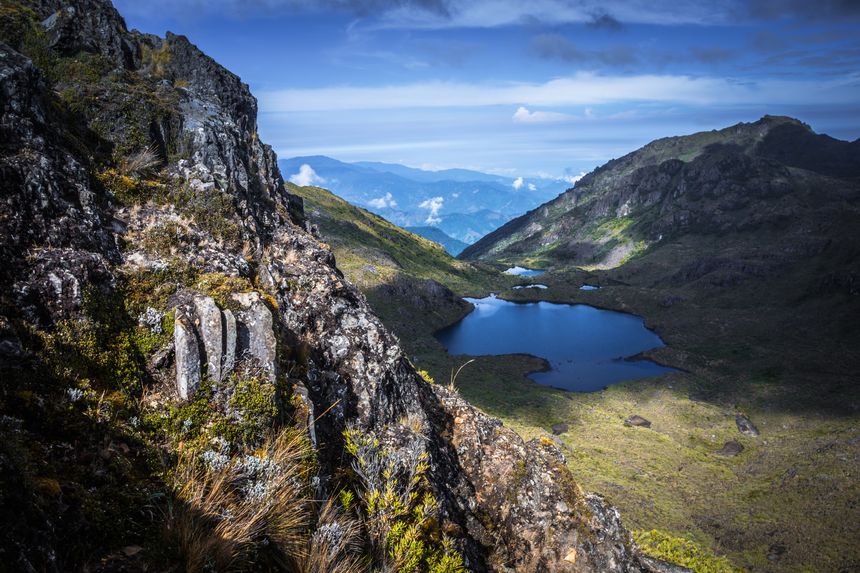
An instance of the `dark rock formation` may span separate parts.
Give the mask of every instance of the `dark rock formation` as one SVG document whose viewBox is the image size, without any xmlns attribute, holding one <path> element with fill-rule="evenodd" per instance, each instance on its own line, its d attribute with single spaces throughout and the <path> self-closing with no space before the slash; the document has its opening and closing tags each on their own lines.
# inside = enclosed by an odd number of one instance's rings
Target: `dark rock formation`
<svg viewBox="0 0 860 573">
<path fill-rule="evenodd" d="M 27 333 L 38 327 L 47 332 L 71 318 L 87 325 L 84 303 L 123 295 L 117 284 L 145 284 L 136 291 L 158 317 L 174 311 L 172 365 L 169 347 L 143 357 L 152 371 L 131 381 L 134 385 L 175 384 L 181 398 L 191 398 L 205 378 L 224 382 L 241 361 L 252 361 L 269 382 L 295 387 L 309 434 L 318 448 L 320 487 L 323 491 L 343 466 L 343 431 L 349 426 L 375 438 L 394 454 L 417 443 L 429 458 L 428 485 L 439 500 L 439 513 L 471 571 L 640 571 L 660 568 L 641 561 L 616 512 L 598 497 L 578 490 L 556 446 L 539 440 L 527 443 L 450 392 L 422 380 L 362 296 L 339 272 L 330 251 L 305 230 L 301 203 L 286 192 L 272 149 L 257 140 L 256 102 L 244 84 L 179 35 L 162 39 L 129 31 L 107 0 L 35 1 L 29 4 L 41 19 L 54 58 L 85 53 L 118 69 L 98 76 L 92 85 L 77 77 L 57 78 L 69 94 L 81 96 L 83 112 L 73 118 L 36 66 L 14 48 L 0 43 L 0 191 L 0 277 L 2 318 L 18 335 L 2 341 L 7 357 L 40 350 Z M 26 570 L 76 569 L 92 555 L 69 552 L 47 513 L 27 527 L 39 532 L 38 544 L 18 538 L 4 544 L 5 557 Z M 150 179 L 130 167 L 152 147 L 159 172 Z M 17 475 L 5 456 L 0 458 L 3 475 Z M 44 486 L 63 493 L 54 481 Z"/>
<path fill-rule="evenodd" d="M 566 423 L 558 423 L 560 424 L 555 424 L 551 427 L 553 435 L 560 435 L 567 432 L 569 429 L 569 425 Z"/>
</svg>

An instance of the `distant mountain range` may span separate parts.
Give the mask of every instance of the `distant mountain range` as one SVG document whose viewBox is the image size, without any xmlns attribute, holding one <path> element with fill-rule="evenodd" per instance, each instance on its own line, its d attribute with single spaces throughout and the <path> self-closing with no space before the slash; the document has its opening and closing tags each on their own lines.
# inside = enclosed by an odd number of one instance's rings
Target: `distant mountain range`
<svg viewBox="0 0 860 573">
<path fill-rule="evenodd" d="M 461 169 L 430 171 L 394 164 L 370 162 L 346 163 L 324 156 L 292 157 L 278 162 L 285 178 L 300 186 L 313 185 L 325 188 L 353 204 L 363 207 L 403 227 L 434 227 L 457 241 L 470 244 L 514 218 L 555 197 L 570 186 L 569 182 L 561 179 L 508 177 Z"/>
<path fill-rule="evenodd" d="M 442 230 L 435 227 L 425 226 L 417 226 L 415 227 L 405 227 L 405 229 L 415 234 L 435 242 L 443 246 L 447 252 L 453 256 L 459 255 L 463 250 L 469 246 L 468 244 L 452 237 L 443 232 Z"/>
</svg>

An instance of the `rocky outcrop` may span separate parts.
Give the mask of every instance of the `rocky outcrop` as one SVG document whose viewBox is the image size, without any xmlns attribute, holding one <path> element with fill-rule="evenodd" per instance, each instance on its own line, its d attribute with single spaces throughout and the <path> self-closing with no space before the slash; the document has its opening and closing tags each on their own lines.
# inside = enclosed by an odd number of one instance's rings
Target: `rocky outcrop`
<svg viewBox="0 0 860 573">
<path fill-rule="evenodd" d="M 214 382 L 221 382 L 240 364 L 247 365 L 264 374 L 271 383 L 276 379 L 276 344 L 272 314 L 257 292 L 233 293 L 232 299 L 237 305 L 235 314 L 229 309 L 220 309 L 211 297 L 199 294 L 185 296 L 190 302 L 176 304 L 173 342 L 175 350 L 176 378 L 177 393 L 183 400 L 192 397 L 204 375 Z"/>
<path fill-rule="evenodd" d="M 359 292 L 340 274 L 330 251 L 305 230 L 301 202 L 287 193 L 271 148 L 259 142 L 256 132 L 256 103 L 245 85 L 179 35 L 161 39 L 128 31 L 113 7 L 104 0 L 76 0 L 69 2 L 36 1 L 30 4 L 43 20 L 50 45 L 59 56 L 84 52 L 105 58 L 128 74 L 98 76 L 100 99 L 87 100 L 81 126 L 59 111 L 63 106 L 31 61 L 8 46 L 0 45 L 2 203 L 0 213 L 4 319 L 46 329 L 68 317 L 80 317 L 87 290 L 95 298 L 121 295 L 119 284 L 142 282 L 141 293 L 155 317 L 174 311 L 172 358 L 147 356 L 153 380 L 134 380 L 141 385 L 168 379 L 181 399 L 191 399 L 205 378 L 224 384 L 241 365 L 247 365 L 272 385 L 296 388 L 297 417 L 303 418 L 318 450 L 319 490 L 324 493 L 343 465 L 343 432 L 348 426 L 374 438 L 395 454 L 419 446 L 429 461 L 428 485 L 438 499 L 440 518 L 472 571 L 651 571 L 639 558 L 615 511 L 599 498 L 579 491 L 554 445 L 541 441 L 526 442 L 455 395 L 423 381 Z M 145 147 L 154 146 L 158 172 L 150 178 L 130 170 L 141 125 Z M 92 163 L 77 139 L 65 137 L 71 128 L 89 130 L 91 125 L 103 128 L 99 133 L 86 132 L 95 149 L 110 148 L 115 155 Z M 157 101 L 158 114 L 131 117 L 119 114 L 115 101 L 130 102 L 143 91 L 153 96 L 137 112 Z M 56 569 L 26 551 L 20 557 L 33 568 Z M 69 89 L 80 88 L 80 78 L 66 78 Z"/>
</svg>

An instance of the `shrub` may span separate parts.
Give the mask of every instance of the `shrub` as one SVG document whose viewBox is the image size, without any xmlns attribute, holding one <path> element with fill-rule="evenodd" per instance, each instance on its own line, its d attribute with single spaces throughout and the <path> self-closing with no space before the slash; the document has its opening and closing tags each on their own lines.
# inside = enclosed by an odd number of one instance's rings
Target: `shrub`
<svg viewBox="0 0 860 573">
<path fill-rule="evenodd" d="M 355 429 L 348 429 L 344 434 L 347 452 L 353 456 L 352 468 L 358 483 L 359 513 L 362 517 L 369 539 L 372 560 L 384 571 L 395 571 L 402 573 L 448 572 L 453 573 L 465 572 L 461 558 L 449 540 L 441 538 L 437 523 L 437 501 L 427 489 L 425 474 L 429 467 L 427 454 L 422 449 L 420 438 L 396 453 L 384 449 L 378 441 Z"/>
<path fill-rule="evenodd" d="M 362 547 L 360 535 L 360 526 L 354 519 L 346 516 L 339 510 L 335 504 L 330 501 L 325 505 L 320 513 L 316 529 L 309 539 L 306 552 L 298 561 L 297 573 L 361 573 L 366 570 L 359 553 Z"/>
<path fill-rule="evenodd" d="M 152 144 L 138 151 L 131 153 L 120 162 L 120 168 L 122 173 L 127 176 L 138 178 L 152 174 L 157 166 L 161 164 L 162 161 L 158 154 L 157 148 Z"/>
</svg>

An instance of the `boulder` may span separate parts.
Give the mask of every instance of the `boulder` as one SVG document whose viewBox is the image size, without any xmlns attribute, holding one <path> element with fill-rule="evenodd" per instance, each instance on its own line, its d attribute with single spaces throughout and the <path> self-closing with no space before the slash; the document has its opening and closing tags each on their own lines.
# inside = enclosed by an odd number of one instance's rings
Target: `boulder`
<svg viewBox="0 0 860 573">
<path fill-rule="evenodd" d="M 271 312 L 259 294 L 255 292 L 233 294 L 232 299 L 242 307 L 236 312 L 237 334 L 236 356 L 240 359 L 252 358 L 256 360 L 259 366 L 267 375 L 270 381 L 274 382 L 276 371 L 275 365 L 276 351 L 276 341 L 273 326 L 273 320 Z"/>
<path fill-rule="evenodd" d="M 560 435 L 567 432 L 569 429 L 569 425 L 566 423 L 560 423 L 552 425 L 552 433 L 555 435 Z"/>
<path fill-rule="evenodd" d="M 751 437 L 755 437 L 759 435 L 759 432 L 757 428 L 748 417 L 742 414 L 738 413 L 735 418 L 736 424 L 739 431 L 743 434 Z"/>
<path fill-rule="evenodd" d="M 648 420 L 638 415 L 631 415 L 623 421 L 626 426 L 631 426 L 650 428 L 652 423 Z"/>
<path fill-rule="evenodd" d="M 743 451 L 744 447 L 740 443 L 735 440 L 730 440 L 725 442 L 721 449 L 716 452 L 719 455 L 733 457 L 737 455 Z"/>
</svg>

